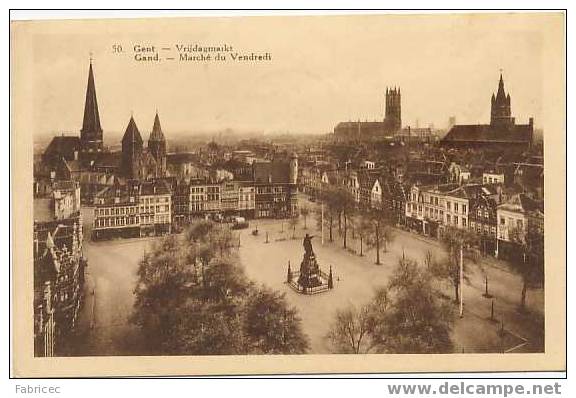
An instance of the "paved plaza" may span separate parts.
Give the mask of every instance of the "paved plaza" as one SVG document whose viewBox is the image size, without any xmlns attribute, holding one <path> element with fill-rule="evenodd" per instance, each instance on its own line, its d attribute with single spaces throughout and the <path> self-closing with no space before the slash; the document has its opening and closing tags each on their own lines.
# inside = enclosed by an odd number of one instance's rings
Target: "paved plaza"
<svg viewBox="0 0 576 398">
<path fill-rule="evenodd" d="M 292 239 L 293 232 L 287 229 L 286 222 L 267 220 L 258 223 L 259 235 L 254 237 L 248 232 L 241 232 L 240 258 L 247 274 L 253 280 L 285 293 L 288 301 L 298 309 L 303 322 L 304 329 L 311 341 L 311 353 L 329 353 L 330 349 L 325 338 L 336 310 L 349 304 L 360 305 L 369 301 L 375 289 L 387 284 L 391 274 L 403 254 L 422 263 L 427 250 L 431 250 L 438 259 L 445 254 L 438 243 L 400 230 L 396 230 L 396 238 L 385 253 L 381 253 L 381 265 L 375 265 L 375 252 L 368 249 L 363 257 L 343 248 L 341 239 L 336 239 L 338 232 L 334 233 L 335 241 L 323 244 L 316 228 L 303 229 L 301 224 L 296 231 L 296 239 Z M 522 314 L 517 311 L 521 288 L 521 280 L 519 276 L 508 271 L 503 263 L 485 260 L 479 264 L 470 266 L 470 280 L 464 285 L 465 318 L 457 319 L 454 332 L 455 345 L 459 352 L 491 352 L 511 349 L 529 339 L 529 344 L 521 346 L 517 350 L 538 350 L 540 344 L 538 326 L 533 324 L 532 314 Z M 317 259 L 322 269 L 326 271 L 332 266 L 334 277 L 334 290 L 311 296 L 307 296 L 296 293 L 285 283 L 288 261 L 294 269 L 298 269 L 303 255 L 302 238 L 306 232 L 315 236 L 313 244 Z M 502 341 L 498 334 L 500 323 L 490 321 L 491 300 L 483 297 L 485 274 L 489 277 L 489 290 L 495 300 L 495 319 L 504 319 L 504 325 L 511 335 Z M 543 314 L 543 290 L 530 290 L 527 297 L 527 305 L 531 313 Z M 445 285 L 442 290 L 451 301 L 453 293 L 451 286 Z M 359 242 L 349 238 L 349 247 L 359 249 Z M 269 243 L 265 243 L 267 231 L 269 236 Z"/>
<path fill-rule="evenodd" d="M 304 332 L 310 337 L 311 353 L 330 353 L 330 348 L 325 336 L 337 310 L 350 304 L 361 305 L 371 299 L 375 288 L 386 285 L 402 253 L 421 262 L 427 250 L 431 250 L 438 259 L 444 254 L 438 243 L 404 231 L 396 231 L 396 239 L 381 256 L 382 265 L 374 265 L 375 252 L 367 249 L 363 257 L 343 248 L 336 229 L 333 242 L 326 241 L 323 246 L 313 218 L 309 216 L 307 229 L 300 223 L 296 230 L 296 238 L 292 239 L 293 232 L 285 220 L 252 220 L 248 229 L 233 232 L 240 244 L 239 257 L 249 279 L 286 294 L 288 302 L 297 308 L 302 319 Z M 89 240 L 90 209 L 84 209 L 85 232 L 84 253 L 89 262 L 87 273 L 86 300 L 79 322 L 78 337 L 84 343 L 76 345 L 83 351 L 72 353 L 76 355 L 138 355 L 138 343 L 135 331 L 129 320 L 134 298 L 133 291 L 135 286 L 138 263 L 144 252 L 156 238 L 147 238 L 93 242 Z M 512 349 L 516 352 L 542 350 L 543 345 L 540 327 L 535 319 L 543 318 L 543 290 L 529 290 L 527 298 L 528 314 L 522 314 L 517 311 L 521 288 L 520 277 L 506 269 L 506 265 L 491 259 L 470 267 L 470 280 L 464 285 L 465 317 L 456 321 L 453 338 L 458 352 L 497 352 Z M 306 232 L 314 236 L 313 247 L 321 267 L 326 273 L 331 265 L 334 276 L 334 290 L 311 296 L 298 294 L 285 283 L 288 263 L 297 271 L 303 256 L 302 238 Z M 489 289 L 495 300 L 496 318 L 503 321 L 507 332 L 502 338 L 498 333 L 500 322 L 489 321 L 491 300 L 483 297 L 485 274 L 489 279 Z M 444 286 L 444 292 L 451 300 L 453 294 L 451 286 Z M 359 241 L 349 238 L 349 247 L 358 249 Z M 251 232 L 257 225 L 259 233 L 256 237 Z M 265 243 L 267 231 L 269 243 Z"/>
</svg>

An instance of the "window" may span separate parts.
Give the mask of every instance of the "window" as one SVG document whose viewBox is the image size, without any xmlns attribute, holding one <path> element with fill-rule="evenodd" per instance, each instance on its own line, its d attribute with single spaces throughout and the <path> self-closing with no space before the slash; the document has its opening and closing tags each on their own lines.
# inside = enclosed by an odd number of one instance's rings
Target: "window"
<svg viewBox="0 0 576 398">
<path fill-rule="evenodd" d="M 447 200 L 446 205 L 447 210 L 451 211 L 451 202 L 448 201 Z"/>
<path fill-rule="evenodd" d="M 466 218 L 462 218 L 462 226 L 465 227 L 467 226 L 467 220 Z"/>
<path fill-rule="evenodd" d="M 517 220 L 517 228 L 519 229 L 523 229 L 523 221 L 521 220 Z"/>
<path fill-rule="evenodd" d="M 454 212 L 458 212 L 458 203 L 454 203 Z"/>
<path fill-rule="evenodd" d="M 505 222 L 505 218 L 503 217 L 500 218 L 500 223 L 501 225 L 505 225 L 506 224 Z"/>
<path fill-rule="evenodd" d="M 451 217 L 449 214 L 446 216 L 447 224 L 451 224 Z"/>
<path fill-rule="evenodd" d="M 458 225 L 458 216 L 454 216 L 454 225 Z"/>
<path fill-rule="evenodd" d="M 464 203 L 462 206 L 462 213 L 465 214 L 467 213 L 467 207 Z"/>
</svg>

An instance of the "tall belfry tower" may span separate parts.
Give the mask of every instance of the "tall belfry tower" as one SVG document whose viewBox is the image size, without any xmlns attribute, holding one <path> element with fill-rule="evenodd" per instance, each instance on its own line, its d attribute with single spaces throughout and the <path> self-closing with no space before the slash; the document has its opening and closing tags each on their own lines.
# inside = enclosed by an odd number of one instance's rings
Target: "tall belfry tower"
<svg viewBox="0 0 576 398">
<path fill-rule="evenodd" d="M 165 176 L 166 172 L 166 141 L 164 135 L 162 131 L 160 122 L 158 112 L 156 112 L 152 131 L 149 138 L 148 143 L 148 150 L 151 155 L 155 158 L 157 165 L 157 176 Z"/>
<path fill-rule="evenodd" d="M 133 117 L 131 117 L 123 137 L 122 142 L 121 175 L 129 179 L 141 179 L 143 176 L 143 164 L 142 160 L 143 150 L 143 141 Z"/>
<path fill-rule="evenodd" d="M 493 126 L 504 127 L 511 127 L 514 123 L 514 118 L 511 117 L 511 100 L 510 95 L 505 93 L 503 78 L 501 72 L 498 88 L 496 95 L 493 94 L 491 100 L 491 120 L 490 124 Z"/>
<path fill-rule="evenodd" d="M 393 133 L 401 129 L 401 97 L 400 88 L 396 88 L 388 89 L 387 87 L 386 92 L 385 122 L 387 133 Z"/>
<path fill-rule="evenodd" d="M 89 71 L 85 102 L 83 121 L 80 139 L 82 156 L 84 160 L 93 160 L 97 154 L 103 150 L 103 133 L 100 122 L 96 93 L 92 63 L 92 59 L 90 59 Z"/>
</svg>

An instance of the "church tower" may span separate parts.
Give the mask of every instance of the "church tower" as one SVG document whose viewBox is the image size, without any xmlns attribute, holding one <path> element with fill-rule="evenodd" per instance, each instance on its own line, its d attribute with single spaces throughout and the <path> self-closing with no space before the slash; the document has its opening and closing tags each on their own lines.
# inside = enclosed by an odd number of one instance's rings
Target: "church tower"
<svg viewBox="0 0 576 398">
<path fill-rule="evenodd" d="M 399 88 L 395 88 L 391 89 L 387 88 L 386 91 L 386 100 L 385 115 L 386 133 L 394 133 L 401 129 L 401 94 Z"/>
<path fill-rule="evenodd" d="M 129 179 L 142 179 L 143 141 L 133 117 L 131 117 L 122 140 L 121 175 Z"/>
<path fill-rule="evenodd" d="M 151 155 L 155 158 L 157 165 L 157 176 L 165 176 L 166 172 L 166 141 L 163 133 L 161 127 L 159 117 L 157 111 L 156 113 L 152 131 L 149 138 L 148 143 L 148 150 Z"/>
<path fill-rule="evenodd" d="M 93 70 L 92 64 L 92 60 L 90 60 L 89 72 L 86 93 L 83 120 L 80 139 L 81 143 L 81 151 L 84 160 L 93 160 L 98 152 L 103 151 L 103 132 L 100 123 L 99 113 L 97 101 Z"/>
<path fill-rule="evenodd" d="M 491 120 L 490 124 L 493 126 L 506 127 L 511 127 L 514 123 L 514 118 L 511 117 L 511 100 L 510 95 L 505 93 L 504 84 L 502 74 L 500 74 L 500 77 L 497 94 L 495 96 L 493 93 L 491 100 Z"/>
</svg>

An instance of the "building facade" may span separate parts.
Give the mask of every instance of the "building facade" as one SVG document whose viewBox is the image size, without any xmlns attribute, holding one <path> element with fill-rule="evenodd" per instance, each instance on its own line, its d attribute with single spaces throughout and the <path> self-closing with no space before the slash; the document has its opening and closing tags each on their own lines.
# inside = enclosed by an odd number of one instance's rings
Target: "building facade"
<svg viewBox="0 0 576 398">
<path fill-rule="evenodd" d="M 132 180 L 123 185 L 117 185 L 105 189 L 96 195 L 94 205 L 94 221 L 92 235 L 94 239 L 105 239 L 117 237 L 137 237 L 166 234 L 171 232 L 172 216 L 172 193 L 167 181 L 161 180 L 147 181 L 143 182 Z"/>
<path fill-rule="evenodd" d="M 34 346 L 35 356 L 44 356 L 65 355 L 67 351 L 67 343 L 74 329 L 83 300 L 85 260 L 82 253 L 83 231 L 82 218 L 80 212 L 79 187 L 77 182 L 70 181 L 55 183 L 47 201 L 40 197 L 34 198 L 34 235 L 33 239 L 34 297 Z"/>
</svg>

